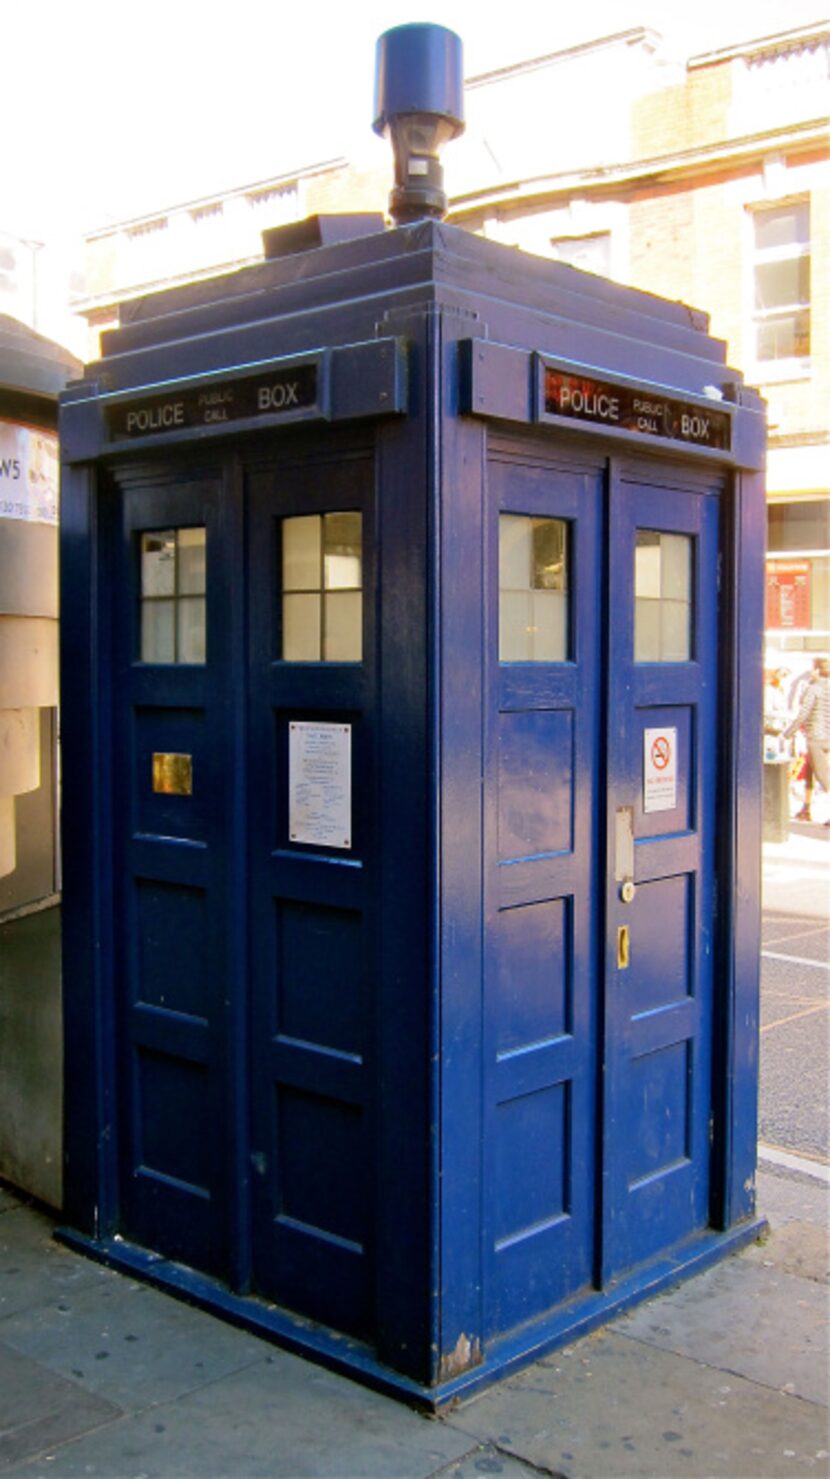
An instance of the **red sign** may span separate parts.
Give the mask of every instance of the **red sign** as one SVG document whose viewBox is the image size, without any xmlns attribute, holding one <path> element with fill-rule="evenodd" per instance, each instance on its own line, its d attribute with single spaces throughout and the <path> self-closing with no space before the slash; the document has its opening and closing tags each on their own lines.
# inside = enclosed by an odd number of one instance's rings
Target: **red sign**
<svg viewBox="0 0 830 1479">
<path fill-rule="evenodd" d="M 772 559 L 767 561 L 766 572 L 766 627 L 774 629 L 810 628 L 810 562 L 806 560 L 784 560 Z"/>
</svg>

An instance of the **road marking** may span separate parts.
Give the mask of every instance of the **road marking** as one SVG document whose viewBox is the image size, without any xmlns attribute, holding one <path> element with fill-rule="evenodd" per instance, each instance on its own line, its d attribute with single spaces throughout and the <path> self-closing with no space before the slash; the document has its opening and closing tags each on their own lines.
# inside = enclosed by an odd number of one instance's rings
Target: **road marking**
<svg viewBox="0 0 830 1479">
<path fill-rule="evenodd" d="M 758 1147 L 759 1160 L 800 1172 L 813 1179 L 819 1180 L 830 1184 L 830 1165 L 825 1158 L 821 1156 L 784 1150 L 760 1141 Z"/>
<path fill-rule="evenodd" d="M 793 964 L 813 967 L 826 971 L 830 971 L 830 962 L 824 961 L 818 961 L 810 958 L 798 957 L 762 949 L 761 954 L 763 958 L 771 959 Z"/>
<path fill-rule="evenodd" d="M 799 938 L 803 938 L 818 934 L 826 934 L 830 929 L 830 922 L 829 924 L 799 930 L 781 937 L 774 939 L 768 939 L 766 942 L 767 945 L 782 943 Z"/>
<path fill-rule="evenodd" d="M 804 1018 L 817 1012 L 826 1011 L 830 1008 L 830 1004 L 825 1003 L 808 1008 L 785 1017 L 768 1023 L 759 1029 L 762 1034 L 776 1027 Z"/>
</svg>

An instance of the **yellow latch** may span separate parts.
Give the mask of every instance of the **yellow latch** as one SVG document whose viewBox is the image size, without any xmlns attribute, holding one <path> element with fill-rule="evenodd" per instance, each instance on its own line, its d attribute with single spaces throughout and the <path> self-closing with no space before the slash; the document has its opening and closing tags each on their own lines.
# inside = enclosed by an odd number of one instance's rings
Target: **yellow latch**
<svg viewBox="0 0 830 1479">
<path fill-rule="evenodd" d="M 619 970 L 628 969 L 630 962 L 630 952 L 629 929 L 628 925 L 620 925 L 617 931 L 617 967 Z"/>
</svg>

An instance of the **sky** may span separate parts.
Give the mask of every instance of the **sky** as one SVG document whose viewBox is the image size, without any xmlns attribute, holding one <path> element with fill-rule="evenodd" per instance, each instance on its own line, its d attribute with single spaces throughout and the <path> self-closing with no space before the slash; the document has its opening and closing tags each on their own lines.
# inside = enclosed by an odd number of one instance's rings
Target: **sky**
<svg viewBox="0 0 830 1479">
<path fill-rule="evenodd" d="M 461 35 L 467 77 L 636 26 L 649 26 L 688 55 L 825 19 L 829 0 L 587 0 L 580 5 L 445 0 L 425 7 L 416 0 L 338 0 L 70 0 L 5 0 L 3 84 L 0 93 L 1 174 L 0 229 L 48 241 L 339 156 L 365 166 L 382 158 L 385 147 L 371 133 L 375 39 L 392 25 L 435 20 Z"/>
</svg>

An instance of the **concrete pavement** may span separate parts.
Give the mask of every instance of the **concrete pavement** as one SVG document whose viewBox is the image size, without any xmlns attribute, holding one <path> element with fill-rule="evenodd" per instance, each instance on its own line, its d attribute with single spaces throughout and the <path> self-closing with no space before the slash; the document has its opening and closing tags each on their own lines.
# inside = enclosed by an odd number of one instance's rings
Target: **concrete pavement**
<svg viewBox="0 0 830 1479">
<path fill-rule="evenodd" d="M 805 1065 L 826 1039 L 829 832 L 813 828 L 765 850 L 764 1004 L 761 1120 L 763 1141 L 758 1200 L 771 1225 L 768 1238 L 436 1418 L 423 1416 L 64 1248 L 53 1240 L 51 1217 L 0 1188 L 0 1475 L 89 1475 L 112 1479 L 167 1479 L 173 1476 L 298 1479 L 469 1479 L 483 1475 L 557 1475 L 598 1479 L 678 1475 L 757 1479 L 830 1473 L 828 1414 L 828 1168 L 826 1150 L 826 1080 L 806 1090 L 813 1114 L 786 1119 L 793 1096 L 811 1079 Z"/>
</svg>

